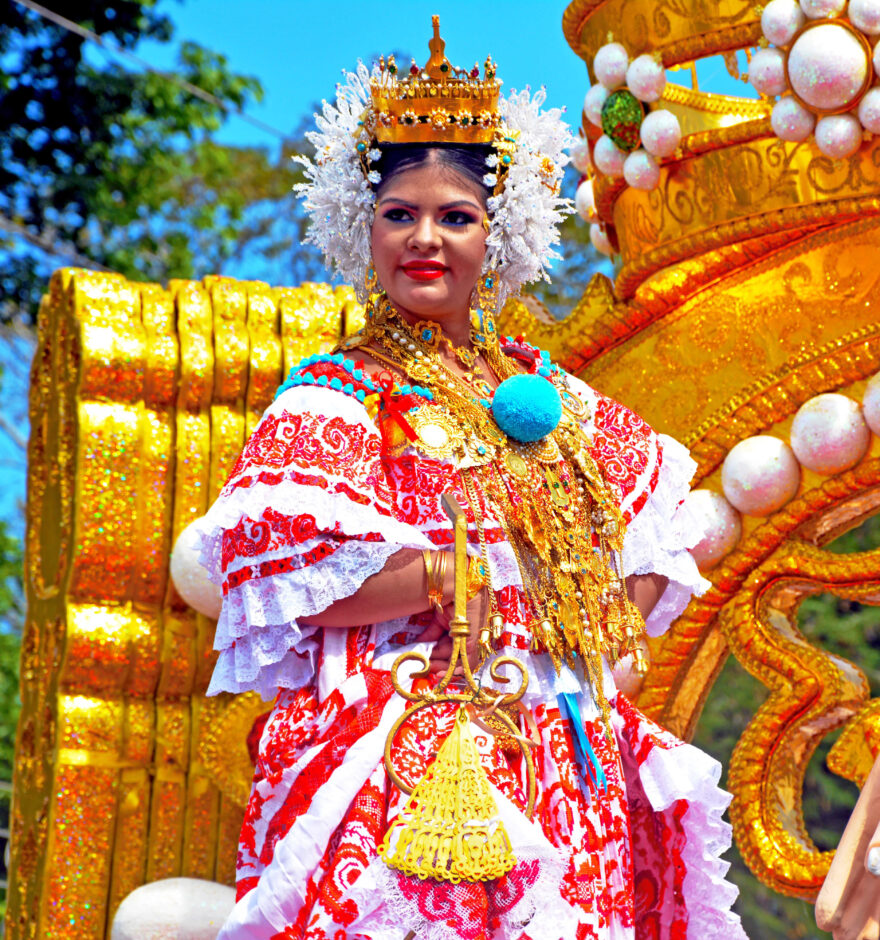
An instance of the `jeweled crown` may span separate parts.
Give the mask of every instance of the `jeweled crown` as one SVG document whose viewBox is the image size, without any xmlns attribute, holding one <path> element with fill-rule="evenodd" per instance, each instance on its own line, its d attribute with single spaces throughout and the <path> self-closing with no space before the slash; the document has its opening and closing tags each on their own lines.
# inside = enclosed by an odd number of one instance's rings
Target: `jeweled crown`
<svg viewBox="0 0 880 940">
<path fill-rule="evenodd" d="M 374 126 L 369 129 L 378 143 L 434 143 L 441 142 L 470 144 L 491 143 L 501 122 L 499 110 L 500 82 L 496 78 L 496 67 L 489 57 L 485 61 L 482 78 L 477 64 L 471 71 L 454 67 L 445 56 L 445 43 L 439 33 L 439 16 L 432 16 L 433 37 L 428 44 L 431 54 L 425 67 L 419 68 L 414 59 L 407 75 L 401 76 L 393 56 L 379 62 L 379 77 L 371 80 L 372 105 Z"/>
</svg>

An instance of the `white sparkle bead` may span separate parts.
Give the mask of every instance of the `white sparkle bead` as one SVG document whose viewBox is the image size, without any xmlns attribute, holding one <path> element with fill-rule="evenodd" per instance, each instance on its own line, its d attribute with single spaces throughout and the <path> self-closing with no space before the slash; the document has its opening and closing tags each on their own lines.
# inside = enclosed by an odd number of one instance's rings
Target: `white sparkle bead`
<svg viewBox="0 0 880 940">
<path fill-rule="evenodd" d="M 790 438 L 792 448 L 798 459 L 805 467 L 821 474 L 835 474 L 854 466 L 866 453 L 870 439 L 870 434 L 858 403 L 843 395 L 836 393 L 827 393 L 812 398 L 799 409 L 792 424 Z"/>
<path fill-rule="evenodd" d="M 706 571 L 713 567 L 735 548 L 741 538 L 742 526 L 740 514 L 723 495 L 707 489 L 698 489 L 690 492 L 685 499 L 686 507 L 704 523 L 704 534 L 700 541 L 690 551 L 701 571 Z"/>
<path fill-rule="evenodd" d="M 392 339 L 395 341 L 399 341 L 400 335 L 398 331 L 394 331 L 391 335 L 392 335 Z"/>
<path fill-rule="evenodd" d="M 660 178 L 660 168 L 653 156 L 644 150 L 638 149 L 627 156 L 623 166 L 623 175 L 628 185 L 634 188 L 647 191 L 656 188 Z"/>
<path fill-rule="evenodd" d="M 860 102 L 858 110 L 858 118 L 863 127 L 870 132 L 876 134 L 880 134 L 880 88 L 875 87 L 869 90 Z"/>
<path fill-rule="evenodd" d="M 761 17 L 761 23 L 763 32 L 768 41 L 778 46 L 784 46 L 788 44 L 807 19 L 797 0 L 771 0 L 764 8 Z"/>
<path fill-rule="evenodd" d="M 570 160 L 575 169 L 582 175 L 587 173 L 592 168 L 592 159 L 590 153 L 589 147 L 586 141 L 580 140 L 570 149 Z"/>
<path fill-rule="evenodd" d="M 627 70 L 629 63 L 629 56 L 624 46 L 620 43 L 612 42 L 601 47 L 597 52 L 593 62 L 593 67 L 597 80 L 609 90 L 613 90 L 625 84 Z"/>
<path fill-rule="evenodd" d="M 867 77 L 869 66 L 868 56 L 860 41 L 843 25 L 827 23 L 806 30 L 794 42 L 788 54 L 788 72 L 793 90 L 807 105 L 820 111 L 832 110 L 845 107 L 855 100 Z"/>
<path fill-rule="evenodd" d="M 800 468 L 792 450 L 783 440 L 767 435 L 759 435 L 744 440 L 734 446 L 728 454 L 722 467 L 722 486 L 726 499 L 743 514 L 754 516 L 766 516 L 780 508 L 794 496 L 798 489 L 800 478 Z"/>
<path fill-rule="evenodd" d="M 659 158 L 670 157 L 675 151 L 681 142 L 682 132 L 678 118 L 671 112 L 665 109 L 651 111 L 644 119 L 640 129 L 640 139 L 645 150 L 653 156 Z"/>
<path fill-rule="evenodd" d="M 587 92 L 585 96 L 583 110 L 585 115 L 591 123 L 598 127 L 601 127 L 601 116 L 602 108 L 610 93 L 608 89 L 602 84 L 595 84 Z"/>
<path fill-rule="evenodd" d="M 807 18 L 812 19 L 818 19 L 835 17 L 840 15 L 846 7 L 846 0 L 800 0 L 800 5 Z"/>
<path fill-rule="evenodd" d="M 590 240 L 596 250 L 601 253 L 610 257 L 613 253 L 613 248 L 606 234 L 602 228 L 597 222 L 590 225 Z"/>
<path fill-rule="evenodd" d="M 776 136 L 782 140 L 792 142 L 800 142 L 808 138 L 813 131 L 816 121 L 816 116 L 791 96 L 786 96 L 777 101 L 773 108 L 771 115 L 771 125 Z"/>
<path fill-rule="evenodd" d="M 597 168 L 603 173 L 612 177 L 621 177 L 626 156 L 613 142 L 608 136 L 603 134 L 597 141 L 594 147 L 593 157 Z"/>
<path fill-rule="evenodd" d="M 880 34 L 880 0 L 849 0 L 847 15 L 853 25 L 868 36 L 875 36 Z"/>
<path fill-rule="evenodd" d="M 578 187 L 575 196 L 575 207 L 580 217 L 586 221 L 594 221 L 596 216 L 593 183 L 591 180 L 584 180 Z"/>
<path fill-rule="evenodd" d="M 781 50 L 774 48 L 759 49 L 752 57 L 748 69 L 748 80 L 759 93 L 771 96 L 780 95 L 787 88 L 785 73 L 785 55 Z"/>
<path fill-rule="evenodd" d="M 662 63 L 656 61 L 652 55 L 644 54 L 635 59 L 629 66 L 626 73 L 626 85 L 633 94 L 642 101 L 649 103 L 656 101 L 662 96 L 666 82 L 666 74 Z"/>
<path fill-rule="evenodd" d="M 201 534 L 204 520 L 200 518 L 189 524 L 179 535 L 172 550 L 170 561 L 170 574 L 175 587 L 182 599 L 192 608 L 208 617 L 216 620 L 219 616 L 222 604 L 222 592 L 220 587 L 209 579 L 207 570 L 199 563 Z"/>
<path fill-rule="evenodd" d="M 839 114 L 823 117 L 818 121 L 815 130 L 816 143 L 820 151 L 827 156 L 833 158 L 847 158 L 857 151 L 862 141 L 862 128 L 858 120 L 850 114 Z"/>
<path fill-rule="evenodd" d="M 864 419 L 872 432 L 876 435 L 880 436 L 880 372 L 867 381 L 863 398 L 862 407 Z"/>
</svg>

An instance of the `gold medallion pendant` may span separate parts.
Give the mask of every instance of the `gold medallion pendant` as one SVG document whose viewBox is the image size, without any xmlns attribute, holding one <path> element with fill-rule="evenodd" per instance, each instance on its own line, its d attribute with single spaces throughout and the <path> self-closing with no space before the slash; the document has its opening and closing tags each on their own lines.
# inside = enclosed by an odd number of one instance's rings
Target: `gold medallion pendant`
<svg viewBox="0 0 880 940">
<path fill-rule="evenodd" d="M 465 436 L 460 426 L 444 411 L 434 406 L 424 405 L 406 416 L 418 437 L 417 447 L 428 456 L 438 459 L 449 459 L 464 449 Z"/>
</svg>

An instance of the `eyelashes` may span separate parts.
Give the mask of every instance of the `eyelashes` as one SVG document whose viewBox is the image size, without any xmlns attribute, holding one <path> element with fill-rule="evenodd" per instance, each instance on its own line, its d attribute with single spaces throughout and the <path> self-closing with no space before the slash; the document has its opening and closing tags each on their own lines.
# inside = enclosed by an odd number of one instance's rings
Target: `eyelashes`
<svg viewBox="0 0 880 940">
<path fill-rule="evenodd" d="M 461 227 L 471 224 L 475 224 L 479 221 L 473 214 L 460 210 L 450 210 L 441 217 L 441 223 L 454 227 Z M 392 222 L 399 223 L 407 223 L 415 221 L 411 210 L 398 207 L 387 209 L 382 213 L 382 217 Z"/>
</svg>

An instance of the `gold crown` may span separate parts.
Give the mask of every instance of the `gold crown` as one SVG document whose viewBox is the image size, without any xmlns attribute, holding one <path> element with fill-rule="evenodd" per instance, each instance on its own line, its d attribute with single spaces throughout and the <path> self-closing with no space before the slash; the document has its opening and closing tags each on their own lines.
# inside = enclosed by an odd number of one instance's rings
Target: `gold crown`
<svg viewBox="0 0 880 940">
<path fill-rule="evenodd" d="M 498 110 L 500 83 L 496 78 L 496 68 L 490 57 L 486 59 L 482 79 L 477 65 L 470 71 L 453 67 L 444 54 L 445 44 L 439 34 L 439 17 L 435 15 L 432 20 L 434 34 L 428 45 L 431 53 L 429 60 L 421 70 L 413 60 L 408 76 L 400 77 L 393 55 L 379 61 L 380 76 L 371 81 L 374 121 L 370 131 L 378 143 L 434 143 L 439 142 L 473 144 L 491 143 L 502 121 Z"/>
</svg>

